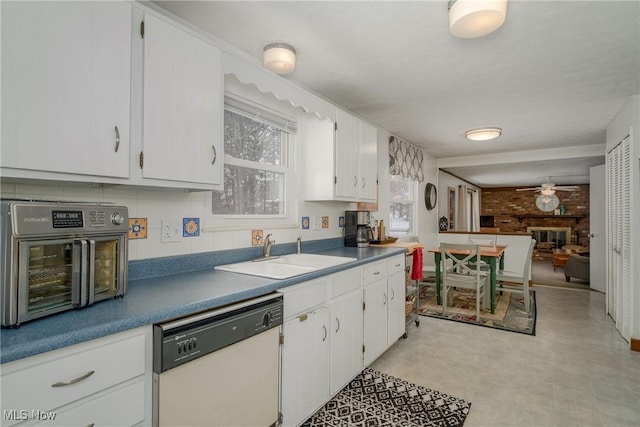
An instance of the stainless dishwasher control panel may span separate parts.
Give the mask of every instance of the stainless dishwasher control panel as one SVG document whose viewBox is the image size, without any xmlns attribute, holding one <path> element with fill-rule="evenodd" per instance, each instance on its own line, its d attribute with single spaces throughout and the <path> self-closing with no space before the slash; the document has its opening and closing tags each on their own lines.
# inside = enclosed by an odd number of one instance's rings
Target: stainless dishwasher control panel
<svg viewBox="0 0 640 427">
<path fill-rule="evenodd" d="M 272 328 L 283 324 L 283 294 L 275 293 L 266 296 L 260 297 L 160 324 L 154 325 L 153 334 L 153 369 L 156 374 L 167 370 L 238 342 Z"/>
</svg>

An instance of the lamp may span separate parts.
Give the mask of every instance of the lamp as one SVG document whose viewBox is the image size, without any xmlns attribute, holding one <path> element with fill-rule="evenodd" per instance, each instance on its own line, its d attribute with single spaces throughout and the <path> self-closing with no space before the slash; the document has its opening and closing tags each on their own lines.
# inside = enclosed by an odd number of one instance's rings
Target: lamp
<svg viewBox="0 0 640 427">
<path fill-rule="evenodd" d="M 288 74 L 294 71 L 296 60 L 296 50 L 291 46 L 284 43 L 273 43 L 264 47 L 263 56 L 263 63 L 264 67 L 278 74 Z"/>
<path fill-rule="evenodd" d="M 505 22 L 507 4 L 507 0 L 449 0 L 448 6 L 449 10 L 449 27 L 452 34 L 457 37 L 462 38 L 474 38 L 483 36 L 492 32 L 499 28 Z"/>
<path fill-rule="evenodd" d="M 470 140 L 477 141 L 486 141 L 494 139 L 500 136 L 502 132 L 502 128 L 492 127 L 484 128 L 473 129 L 465 132 L 465 137 Z"/>
</svg>

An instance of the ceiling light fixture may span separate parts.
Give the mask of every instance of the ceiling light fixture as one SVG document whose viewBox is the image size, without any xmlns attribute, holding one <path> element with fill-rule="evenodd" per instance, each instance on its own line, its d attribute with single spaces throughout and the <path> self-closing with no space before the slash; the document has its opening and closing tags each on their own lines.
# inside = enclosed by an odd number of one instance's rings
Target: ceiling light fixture
<svg viewBox="0 0 640 427">
<path fill-rule="evenodd" d="M 465 137 L 470 140 L 477 141 L 486 141 L 494 139 L 500 136 L 502 132 L 502 128 L 493 127 L 484 128 L 474 129 L 465 132 Z"/>
<path fill-rule="evenodd" d="M 296 63 L 296 50 L 291 46 L 284 43 L 273 43 L 264 47 L 263 56 L 263 61 L 264 67 L 278 74 L 288 74 L 294 71 Z"/>
<path fill-rule="evenodd" d="M 449 24 L 450 32 L 455 36 L 461 38 L 474 38 L 483 36 L 492 32 L 499 28 L 505 22 L 507 4 L 507 0 L 449 0 L 448 4 L 449 12 Z"/>
<path fill-rule="evenodd" d="M 546 196 L 550 196 L 555 194 L 555 190 L 551 188 L 546 188 L 542 190 L 541 189 L 541 194 Z"/>
</svg>

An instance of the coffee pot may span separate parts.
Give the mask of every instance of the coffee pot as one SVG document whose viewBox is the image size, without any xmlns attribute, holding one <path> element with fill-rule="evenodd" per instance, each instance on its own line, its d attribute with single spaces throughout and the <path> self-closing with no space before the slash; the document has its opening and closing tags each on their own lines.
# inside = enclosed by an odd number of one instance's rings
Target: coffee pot
<svg viewBox="0 0 640 427">
<path fill-rule="evenodd" d="M 356 241 L 357 247 L 368 247 L 371 240 L 373 240 L 373 235 L 370 226 L 363 224 L 357 226 Z"/>
</svg>

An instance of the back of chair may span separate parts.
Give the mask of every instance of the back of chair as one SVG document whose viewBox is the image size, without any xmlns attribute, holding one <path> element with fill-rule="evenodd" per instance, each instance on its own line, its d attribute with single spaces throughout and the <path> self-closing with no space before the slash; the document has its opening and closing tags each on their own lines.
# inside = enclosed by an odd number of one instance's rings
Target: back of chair
<svg viewBox="0 0 640 427">
<path fill-rule="evenodd" d="M 470 235 L 468 241 L 469 239 L 469 244 L 475 245 L 496 247 L 497 235 Z"/>
<path fill-rule="evenodd" d="M 481 272 L 480 263 L 480 245 L 476 244 L 465 244 L 441 243 L 442 265 L 442 270 L 444 274 L 470 275 L 480 276 Z"/>
<path fill-rule="evenodd" d="M 523 277 L 526 281 L 531 279 L 531 267 L 534 249 L 537 243 L 535 239 L 532 239 L 525 259 L 525 263 Z"/>
</svg>

